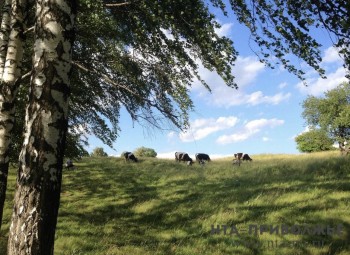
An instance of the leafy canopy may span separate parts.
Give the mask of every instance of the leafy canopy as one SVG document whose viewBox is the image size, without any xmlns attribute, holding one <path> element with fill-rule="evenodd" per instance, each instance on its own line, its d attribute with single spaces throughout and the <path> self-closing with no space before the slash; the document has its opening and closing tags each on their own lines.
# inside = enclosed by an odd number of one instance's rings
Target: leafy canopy
<svg viewBox="0 0 350 255">
<path fill-rule="evenodd" d="M 309 152 L 307 153 L 313 152 L 326 151 L 334 149 L 333 145 L 334 141 L 327 134 L 324 130 L 320 129 L 315 129 L 301 134 L 296 137 L 295 140 L 296 141 L 298 150 L 302 152 Z"/>
<path fill-rule="evenodd" d="M 80 0 L 77 19 L 76 40 L 73 51 L 73 69 L 70 103 L 69 125 L 71 134 L 82 139 L 86 135 L 94 135 L 111 147 L 119 133 L 119 117 L 122 106 L 128 111 L 132 120 L 161 129 L 174 128 L 187 129 L 189 122 L 189 112 L 195 108 L 189 94 L 190 86 L 196 78 L 209 90 L 215 84 L 208 84 L 199 76 L 199 63 L 220 75 L 229 87 L 237 87 L 231 72 L 238 55 L 233 43 L 229 38 L 220 36 L 215 32 L 220 26 L 214 13 L 218 10 L 228 16 L 228 8 L 232 9 L 238 21 L 248 27 L 251 32 L 251 39 L 256 42 L 257 47 L 252 45 L 253 50 L 267 66 L 274 68 L 276 64 L 280 64 L 303 80 L 304 72 L 295 66 L 290 56 L 297 56 L 324 76 L 324 71 L 319 64 L 321 60 L 320 43 L 313 36 L 314 29 L 326 29 L 344 60 L 344 65 L 349 69 L 350 62 L 349 58 L 350 22 L 348 15 L 349 1 L 337 0 L 333 1 L 323 0 L 308 1 L 298 0 L 289 1 L 273 0 L 250 1 L 232 0 L 226 2 L 219 0 L 196 0 L 162 1 L 132 0 L 124 2 L 113 0 Z M 26 35 L 26 46 L 23 68 L 23 75 L 31 72 L 31 51 L 33 30 L 29 29 Z M 23 80 L 24 85 L 29 84 L 28 80 Z M 34 9 L 29 13 L 33 17 Z M 34 24 L 27 24 L 30 29 Z M 26 100 L 24 95 L 21 100 Z"/>
<path fill-rule="evenodd" d="M 138 157 L 156 157 L 157 155 L 156 151 L 155 150 L 151 148 L 147 148 L 143 146 L 138 148 L 134 151 L 134 154 Z"/>
<path fill-rule="evenodd" d="M 102 147 L 96 147 L 91 154 L 91 157 L 107 157 L 108 155 L 104 150 Z"/>
<path fill-rule="evenodd" d="M 322 46 L 315 36 L 315 31 L 324 30 L 328 35 L 344 60 L 344 65 L 349 71 L 350 65 L 350 26 L 349 11 L 350 5 L 349 1 L 337 0 L 315 0 L 311 1 L 299 0 L 265 0 L 253 1 L 229 0 L 231 6 L 239 22 L 247 26 L 251 32 L 251 39 L 255 41 L 258 47 L 254 50 L 264 63 L 273 68 L 274 66 L 274 58 L 286 68 L 290 72 L 296 74 L 300 79 L 304 79 L 304 72 L 301 68 L 297 68 L 293 62 L 291 56 L 295 56 L 303 61 L 318 72 L 323 78 L 325 73 L 320 64 L 322 59 L 320 48 Z"/>
<path fill-rule="evenodd" d="M 337 87 L 325 93 L 323 98 L 318 98 L 313 96 L 309 96 L 302 104 L 303 110 L 302 116 L 306 121 L 307 125 L 311 126 L 313 128 L 319 128 L 326 132 L 329 137 L 335 141 L 337 141 L 340 145 L 344 145 L 345 142 L 349 142 L 350 138 L 350 83 L 342 83 Z"/>
</svg>

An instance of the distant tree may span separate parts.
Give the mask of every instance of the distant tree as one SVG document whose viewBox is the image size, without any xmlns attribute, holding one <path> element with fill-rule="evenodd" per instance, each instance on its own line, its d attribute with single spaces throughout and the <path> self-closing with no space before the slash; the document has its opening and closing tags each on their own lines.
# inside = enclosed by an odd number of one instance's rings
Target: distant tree
<svg viewBox="0 0 350 255">
<path fill-rule="evenodd" d="M 96 147 L 91 154 L 92 157 L 107 157 L 108 155 L 104 150 L 102 147 Z"/>
<path fill-rule="evenodd" d="M 334 149 L 333 144 L 334 144 L 334 140 L 330 138 L 324 130 L 319 129 L 315 129 L 301 134 L 296 137 L 295 140 L 297 144 L 298 151 L 310 153 L 311 152 L 326 151 Z"/>
<path fill-rule="evenodd" d="M 349 144 L 350 138 L 350 83 L 342 83 L 336 88 L 325 93 L 323 98 L 318 98 L 310 95 L 303 103 L 302 106 L 304 109 L 302 115 L 308 125 L 313 129 L 319 128 L 326 132 L 327 136 L 339 144 L 339 148 L 344 148 L 345 144 Z"/>
<path fill-rule="evenodd" d="M 142 146 L 142 147 L 137 148 L 134 152 L 135 155 L 139 157 L 156 157 L 157 155 L 156 151 L 155 150 L 151 148 L 147 148 Z"/>
</svg>

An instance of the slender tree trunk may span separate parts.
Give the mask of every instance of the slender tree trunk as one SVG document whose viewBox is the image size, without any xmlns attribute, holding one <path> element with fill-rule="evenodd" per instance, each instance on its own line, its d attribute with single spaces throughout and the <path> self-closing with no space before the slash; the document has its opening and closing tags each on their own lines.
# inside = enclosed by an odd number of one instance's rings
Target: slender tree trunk
<svg viewBox="0 0 350 255">
<path fill-rule="evenodd" d="M 0 77 L 2 77 L 4 69 L 7 52 L 7 47 L 9 38 L 11 18 L 10 19 L 11 5 L 12 0 L 5 0 L 4 5 L 2 9 L 2 15 L 0 31 Z"/>
<path fill-rule="evenodd" d="M 21 71 L 23 54 L 23 47 L 25 23 L 24 21 L 27 15 L 27 0 L 14 0 L 12 3 L 11 14 L 10 31 L 6 48 L 6 55 L 4 65 L 1 69 L 2 71 L 0 83 L 0 164 L 0 227 L 1 229 L 1 224 L 5 198 L 6 194 L 7 179 L 9 163 L 9 152 L 11 141 L 12 131 L 15 117 L 14 114 L 15 110 L 14 106 L 14 102 L 18 89 L 19 79 L 21 75 Z M 4 59 L 0 58 L 2 62 Z"/>
<path fill-rule="evenodd" d="M 20 164 L 18 173 L 14 207 L 13 211 L 8 243 L 8 255 L 23 254 L 48 255 L 53 254 L 55 232 L 59 205 L 62 174 L 62 167 L 67 127 L 67 121 L 69 86 L 69 75 L 71 68 L 71 54 L 76 6 L 76 0 L 63 0 L 59 1 L 45 0 L 37 0 L 36 12 L 35 39 L 33 63 L 33 71 L 31 79 L 31 91 L 29 97 L 29 103 L 26 111 L 25 138 L 20 157 Z"/>
<path fill-rule="evenodd" d="M 4 69 L 7 50 L 8 41 L 10 28 L 10 18 L 11 4 L 11 0 L 6 0 L 3 7 L 1 11 L 2 13 L 0 31 L 0 83 L 2 82 L 2 78 Z M 7 184 L 8 166 L 4 161 L 6 156 L 4 154 L 2 158 L 0 155 L 0 229 L 2 224 L 3 209 L 5 200 Z M 0 133 L 5 133 L 5 125 L 0 121 Z M 2 104 L 3 105 L 1 101 L 4 101 L 4 99 L 1 95 L 1 90 L 0 92 L 0 108 Z M 0 119 L 3 119 L 3 115 L 0 109 Z M 0 151 L 0 154 L 4 153 Z M 6 137 L 6 134 L 3 135 Z M 5 141 L 2 143 L 6 143 Z M 1 137 L 0 140 L 1 143 Z"/>
</svg>

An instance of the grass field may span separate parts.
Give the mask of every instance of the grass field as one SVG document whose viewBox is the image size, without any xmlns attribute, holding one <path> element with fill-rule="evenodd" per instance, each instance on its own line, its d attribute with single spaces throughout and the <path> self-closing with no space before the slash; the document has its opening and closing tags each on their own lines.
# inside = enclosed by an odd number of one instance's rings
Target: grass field
<svg viewBox="0 0 350 255">
<path fill-rule="evenodd" d="M 350 159 L 342 157 L 335 152 L 304 155 L 255 155 L 253 162 L 244 162 L 240 167 L 231 165 L 232 159 L 215 160 L 203 167 L 196 164 L 190 167 L 172 160 L 144 159 L 139 163 L 126 163 L 120 158 L 85 158 L 77 164 L 75 171 L 65 171 L 64 176 L 55 245 L 55 255 L 76 255 L 153 254 L 218 254 L 350 254 Z M 15 179 L 15 172 L 12 168 L 9 181 L 3 227 L 0 233 L 0 254 L 5 254 Z M 257 225 L 257 233 L 248 230 L 254 230 Z M 327 226 L 338 231 L 333 232 Z"/>
</svg>

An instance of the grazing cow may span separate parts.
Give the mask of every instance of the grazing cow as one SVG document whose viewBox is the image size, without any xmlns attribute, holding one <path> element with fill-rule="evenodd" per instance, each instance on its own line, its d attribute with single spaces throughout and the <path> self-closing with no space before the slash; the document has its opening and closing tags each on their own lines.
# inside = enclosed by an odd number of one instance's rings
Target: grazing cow
<svg viewBox="0 0 350 255">
<path fill-rule="evenodd" d="M 252 157 L 251 159 L 250 157 L 248 154 L 244 154 L 242 160 L 245 161 L 252 161 Z"/>
<path fill-rule="evenodd" d="M 341 151 L 341 155 L 347 156 L 346 155 L 350 154 L 350 147 L 346 147 L 345 145 L 339 145 L 340 151 Z"/>
<path fill-rule="evenodd" d="M 196 161 L 200 164 L 204 164 L 206 160 L 207 162 L 211 161 L 211 160 L 208 154 L 200 153 L 198 153 L 194 156 L 196 157 Z"/>
<path fill-rule="evenodd" d="M 189 156 L 187 153 L 183 152 L 175 152 L 175 160 L 178 162 L 183 161 L 188 162 L 189 166 L 190 165 L 194 162 L 193 161 Z"/>
<path fill-rule="evenodd" d="M 243 155 L 243 153 L 238 153 L 234 154 L 235 159 L 234 157 L 233 161 L 233 164 L 238 164 L 236 165 L 240 166 L 242 157 Z"/>
<path fill-rule="evenodd" d="M 138 162 L 138 160 L 132 152 L 126 152 L 124 153 L 125 161 L 129 161 Z"/>
<path fill-rule="evenodd" d="M 75 167 L 72 160 L 70 159 L 68 159 L 65 165 L 66 169 L 72 168 L 73 170 Z"/>
</svg>

